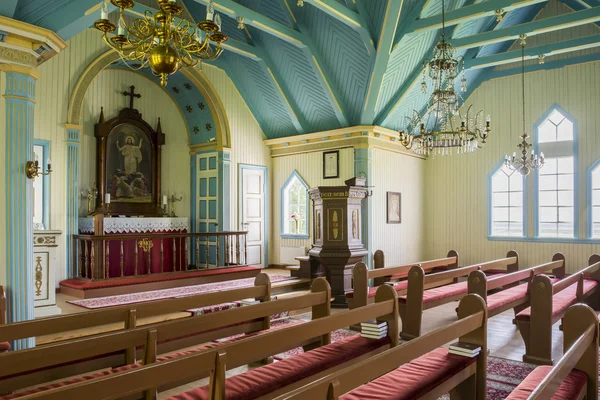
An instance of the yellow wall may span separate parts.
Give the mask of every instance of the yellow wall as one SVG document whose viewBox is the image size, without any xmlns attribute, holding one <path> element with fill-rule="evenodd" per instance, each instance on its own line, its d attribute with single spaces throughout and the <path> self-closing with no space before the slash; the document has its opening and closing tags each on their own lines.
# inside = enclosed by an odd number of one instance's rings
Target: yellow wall
<svg viewBox="0 0 600 400">
<path fill-rule="evenodd" d="M 391 266 L 424 260 L 423 241 L 425 229 L 423 204 L 425 193 L 425 165 L 428 161 L 383 149 L 375 148 L 373 152 L 373 180 L 367 184 L 373 186 L 373 221 L 372 225 L 373 251 L 380 250 L 384 251 L 386 266 Z M 387 191 L 401 193 L 401 224 L 387 224 Z"/>
<path fill-rule="evenodd" d="M 309 229 L 310 239 L 284 239 L 280 238 L 281 228 L 281 189 L 283 185 L 295 169 L 310 188 L 321 186 L 335 186 L 344 185 L 344 181 L 354 176 L 354 148 L 344 148 L 339 150 L 339 178 L 331 179 L 323 179 L 323 150 L 314 152 L 277 157 L 273 158 L 273 166 L 271 175 L 272 187 L 271 194 L 273 200 L 271 210 L 272 224 L 271 222 L 272 237 L 270 248 L 269 264 L 278 264 L 280 260 L 280 247 L 288 246 L 292 247 L 303 246 L 308 250 L 312 247 L 312 202 L 309 201 Z"/>
<path fill-rule="evenodd" d="M 450 247 L 460 252 L 462 264 L 479 262 L 503 256 L 511 248 L 519 252 L 523 266 L 536 264 L 550 260 L 554 252 L 560 251 L 566 254 L 567 270 L 572 272 L 585 266 L 589 255 L 600 251 L 600 244 L 512 242 L 487 241 L 487 175 L 505 154 L 515 152 L 522 129 L 520 91 L 521 76 L 517 75 L 484 82 L 466 102 L 492 115 L 493 129 L 487 145 L 476 153 L 459 156 L 439 157 L 427 161 L 426 176 L 426 253 L 428 257 L 442 256 Z M 600 61 L 552 70 L 526 74 L 526 130 L 533 135 L 533 125 L 555 102 L 572 115 L 578 122 L 579 156 L 578 161 L 579 215 L 579 238 L 586 238 L 586 170 L 600 155 L 600 138 L 597 133 L 600 122 L 600 94 L 597 89 L 600 84 Z M 527 177 L 529 237 L 533 237 L 533 200 L 534 196 L 533 175 Z"/>
</svg>

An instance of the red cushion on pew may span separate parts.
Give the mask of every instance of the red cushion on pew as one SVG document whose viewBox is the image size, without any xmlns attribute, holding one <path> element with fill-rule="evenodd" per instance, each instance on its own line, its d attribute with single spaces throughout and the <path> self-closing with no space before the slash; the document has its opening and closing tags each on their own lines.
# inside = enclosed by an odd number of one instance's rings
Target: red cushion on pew
<svg viewBox="0 0 600 400">
<path fill-rule="evenodd" d="M 551 400 L 572 400 L 578 398 L 587 382 L 587 376 L 584 372 L 574 369 L 570 373 L 558 388 Z M 536 387 L 550 372 L 552 368 L 551 366 L 541 366 L 534 369 L 505 400 L 526 400 Z"/>
<path fill-rule="evenodd" d="M 552 316 L 554 317 L 565 312 L 566 309 L 577 302 L 576 292 L 577 290 L 577 283 L 572 285 L 553 296 L 552 301 Z M 583 284 L 583 293 L 585 294 L 600 284 L 596 280 L 584 279 Z M 529 320 L 531 316 L 531 307 L 529 307 L 519 313 L 516 317 L 517 320 Z M 559 280 L 553 278 L 553 283 Z"/>
<path fill-rule="evenodd" d="M 423 294 L 423 304 L 439 300 L 456 295 L 461 294 L 467 294 L 468 289 L 467 286 L 467 281 L 447 285 L 433 288 L 425 290 Z M 399 296 L 399 302 L 406 303 L 406 295 L 402 295 L 404 296 Z"/>
<path fill-rule="evenodd" d="M 0 352 L 3 352 L 11 350 L 11 346 L 9 342 L 0 342 Z"/>
<path fill-rule="evenodd" d="M 252 399 L 266 395 L 286 386 L 370 352 L 390 342 L 389 337 L 377 340 L 363 338 L 359 335 L 355 335 L 331 344 L 317 348 L 308 352 L 248 371 L 242 374 L 226 379 L 226 400 L 243 400 Z M 202 386 L 168 398 L 175 400 L 193 400 L 208 399 L 208 386 Z"/>
<path fill-rule="evenodd" d="M 491 295 L 488 295 L 487 300 L 487 306 L 489 311 L 491 311 L 501 307 L 511 302 L 516 300 L 525 298 L 527 295 L 528 283 L 523 283 L 511 288 L 500 291 Z"/>
<path fill-rule="evenodd" d="M 478 359 L 450 354 L 446 348 L 439 348 L 428 353 L 423 356 L 408 363 L 395 370 L 372 381 L 356 389 L 341 397 L 340 400 L 406 400 L 419 398 L 435 387 L 443 383 L 474 362 Z"/>
<path fill-rule="evenodd" d="M 106 370 L 87 375 L 74 378 L 58 382 L 21 391 L 3 396 L 0 396 L 0 400 L 9 400 L 44 391 L 69 385 L 102 377 L 116 373 L 133 369 L 142 365 L 139 363 L 119 367 L 114 369 Z"/>
<path fill-rule="evenodd" d="M 402 281 L 394 284 L 394 287 L 396 291 L 406 290 L 408 286 L 408 281 Z M 368 298 L 375 297 L 376 292 L 378 288 L 379 287 L 371 287 L 373 288 L 369 288 L 368 297 Z M 346 298 L 353 298 L 353 292 L 347 292 L 346 294 Z"/>
</svg>

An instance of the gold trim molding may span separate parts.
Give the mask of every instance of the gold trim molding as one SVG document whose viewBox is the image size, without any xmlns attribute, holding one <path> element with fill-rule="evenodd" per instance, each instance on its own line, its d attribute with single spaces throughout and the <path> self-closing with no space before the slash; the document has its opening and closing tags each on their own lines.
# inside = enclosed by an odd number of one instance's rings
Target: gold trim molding
<svg viewBox="0 0 600 400">
<path fill-rule="evenodd" d="M 355 126 L 351 127 L 300 135 L 265 140 L 264 142 L 271 150 L 271 156 L 274 157 L 321 151 L 325 150 L 351 147 L 356 148 L 379 148 L 391 151 L 415 158 L 424 159 L 424 158 L 406 150 L 398 140 L 398 132 L 393 130 L 377 126 Z"/>
<path fill-rule="evenodd" d="M 3 65 L 13 65 L 16 67 L 29 68 L 33 68 L 37 65 L 37 61 L 36 57 L 29 52 L 8 47 L 0 46 L 0 63 L 11 63 Z"/>
<path fill-rule="evenodd" d="M 16 64 L 11 64 L 3 63 L 2 56 L 2 47 L 0 47 L 0 70 L 4 72 L 10 72 L 17 73 L 29 76 L 38 81 L 40 75 L 38 71 L 32 66 L 27 66 Z"/>
<path fill-rule="evenodd" d="M 46 44 L 56 52 L 58 53 L 67 47 L 67 43 L 57 34 L 50 30 L 10 18 L 2 16 L 0 16 L 0 29 L 14 35 L 27 40 L 32 45 Z M 36 50 L 32 47 L 27 50 Z"/>
</svg>

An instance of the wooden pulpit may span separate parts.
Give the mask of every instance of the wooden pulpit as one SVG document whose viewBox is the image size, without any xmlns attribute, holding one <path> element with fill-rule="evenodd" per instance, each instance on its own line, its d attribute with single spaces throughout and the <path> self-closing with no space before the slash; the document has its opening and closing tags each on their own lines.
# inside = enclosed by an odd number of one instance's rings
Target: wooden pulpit
<svg viewBox="0 0 600 400">
<path fill-rule="evenodd" d="M 347 306 L 345 295 L 352 287 L 352 268 L 368 254 L 362 243 L 361 230 L 361 202 L 367 196 L 366 179 L 362 178 L 353 178 L 344 182 L 347 186 L 324 186 L 308 190 L 313 204 L 313 245 L 309 253 L 312 270 L 318 270 L 323 271 L 330 285 L 334 299 L 333 306 L 343 307 Z"/>
</svg>

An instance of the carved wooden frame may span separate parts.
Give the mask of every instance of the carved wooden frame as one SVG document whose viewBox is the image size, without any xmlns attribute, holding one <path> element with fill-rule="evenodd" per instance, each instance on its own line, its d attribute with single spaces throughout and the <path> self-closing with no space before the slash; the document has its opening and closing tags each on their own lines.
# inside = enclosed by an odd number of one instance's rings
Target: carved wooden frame
<svg viewBox="0 0 600 400">
<path fill-rule="evenodd" d="M 120 111 L 118 116 L 106 121 L 102 109 L 99 120 L 95 127 L 95 136 L 97 140 L 96 180 L 98 187 L 98 196 L 96 200 L 96 209 L 93 213 L 112 214 L 135 216 L 155 217 L 163 215 L 160 196 L 161 190 L 161 148 L 165 143 L 165 134 L 161 131 L 160 117 L 155 131 L 144 119 L 137 109 L 125 108 Z M 151 184 L 151 203 L 135 203 L 119 202 L 111 203 L 109 210 L 105 203 L 107 171 L 107 140 L 113 129 L 122 124 L 129 124 L 135 126 L 145 133 L 151 145 L 151 167 L 152 171 Z"/>
</svg>

